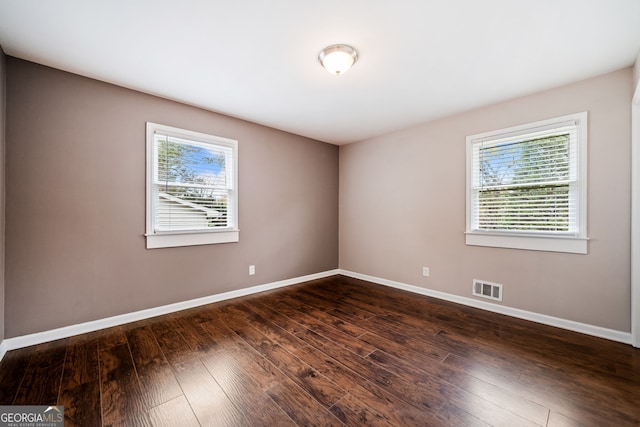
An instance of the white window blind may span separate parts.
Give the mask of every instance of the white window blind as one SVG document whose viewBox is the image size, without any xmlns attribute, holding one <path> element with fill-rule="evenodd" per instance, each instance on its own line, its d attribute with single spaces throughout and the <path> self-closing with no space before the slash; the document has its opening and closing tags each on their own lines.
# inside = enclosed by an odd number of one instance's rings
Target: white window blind
<svg viewBox="0 0 640 427">
<path fill-rule="evenodd" d="M 228 147 L 201 143 L 171 136 L 157 132 L 154 134 L 155 162 L 154 185 L 156 207 L 154 231 L 190 230 L 206 230 L 212 228 L 234 226 L 229 220 L 234 216 L 229 216 L 229 199 L 233 190 L 232 165 L 232 149 Z"/>
<path fill-rule="evenodd" d="M 218 237 L 205 239 L 189 237 L 189 233 L 217 233 L 227 231 L 237 231 L 237 216 L 236 163 L 237 142 L 232 140 L 149 123 L 147 131 L 148 156 L 147 237 L 148 242 L 158 236 L 171 236 L 164 240 L 172 242 L 169 246 L 184 246 L 180 242 L 186 241 L 197 242 L 192 244 L 221 243 L 233 240 Z M 188 236 L 184 238 L 175 238 L 181 234 Z M 151 247 L 166 247 L 163 245 Z"/>
<path fill-rule="evenodd" d="M 581 138 L 586 138 L 586 133 L 581 126 L 586 125 L 586 112 L 576 117 L 572 116 L 470 137 L 467 141 L 468 169 L 468 202 L 467 234 L 494 234 L 502 236 L 521 236 L 571 238 L 586 238 L 585 222 L 586 218 L 586 177 L 584 161 L 586 154 L 581 144 Z M 467 237 L 467 244 L 473 244 L 479 240 Z M 524 248 L 521 240 L 516 247 Z M 492 244 L 486 246 L 504 246 L 501 244 Z"/>
<path fill-rule="evenodd" d="M 473 148 L 474 230 L 492 230 L 567 233 L 576 235 L 576 208 L 577 200 L 576 151 L 577 131 L 575 123 L 555 129 L 532 133 L 519 137 L 475 142 Z"/>
</svg>

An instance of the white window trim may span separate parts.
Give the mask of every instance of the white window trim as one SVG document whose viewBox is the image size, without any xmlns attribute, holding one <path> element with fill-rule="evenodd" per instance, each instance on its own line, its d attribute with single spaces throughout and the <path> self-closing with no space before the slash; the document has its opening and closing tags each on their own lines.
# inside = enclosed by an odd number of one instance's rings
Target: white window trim
<svg viewBox="0 0 640 427">
<path fill-rule="evenodd" d="M 569 115 L 513 127 L 467 136 L 466 143 L 466 227 L 465 237 L 467 245 L 558 252 L 586 254 L 588 250 L 587 221 L 587 111 Z M 578 179 L 578 190 L 577 234 L 573 236 L 514 232 L 473 230 L 472 223 L 473 218 L 472 193 L 473 143 L 481 139 L 494 139 L 512 134 L 526 134 L 542 128 L 550 128 L 568 121 L 573 121 L 577 122 L 578 142 L 577 169 Z"/>
<path fill-rule="evenodd" d="M 235 140 L 148 122 L 146 126 L 146 242 L 147 249 L 215 244 L 239 242 L 238 218 L 238 142 Z M 154 200 L 152 188 L 154 179 L 153 175 L 154 155 L 154 134 L 157 131 L 176 137 L 180 137 L 185 139 L 231 147 L 233 151 L 233 166 L 234 195 L 231 206 L 233 226 L 219 230 L 206 230 L 159 232 L 154 230 L 153 208 Z"/>
</svg>

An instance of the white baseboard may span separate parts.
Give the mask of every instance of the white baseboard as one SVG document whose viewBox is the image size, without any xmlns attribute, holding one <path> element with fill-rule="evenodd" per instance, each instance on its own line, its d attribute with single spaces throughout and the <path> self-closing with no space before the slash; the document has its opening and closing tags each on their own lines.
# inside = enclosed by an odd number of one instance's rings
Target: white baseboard
<svg viewBox="0 0 640 427">
<path fill-rule="evenodd" d="M 217 302 L 240 297 L 322 278 L 338 275 L 340 271 L 336 269 L 323 272 L 256 286 L 171 304 L 83 323 L 32 334 L 5 339 L 0 344 L 0 362 L 7 351 L 65 338 L 154 317 Z"/>
<path fill-rule="evenodd" d="M 82 334 L 175 312 L 213 303 L 275 289 L 309 281 L 333 276 L 338 274 L 379 284 L 472 307 L 577 332 L 631 345 L 632 341 L 631 333 L 618 331 L 546 315 L 489 303 L 455 295 L 428 289 L 345 270 L 337 269 L 314 274 L 256 286 L 143 310 L 32 334 L 6 339 L 0 342 L 0 361 L 8 351 Z"/>
<path fill-rule="evenodd" d="M 8 350 L 6 340 L 2 340 L 0 343 L 0 361 L 1 361 Z"/>
<path fill-rule="evenodd" d="M 339 270 L 340 274 L 350 277 L 367 281 L 399 289 L 464 305 L 539 323 L 564 329 L 585 334 L 631 345 L 632 343 L 632 337 L 631 333 L 614 330 L 555 317 L 532 312 L 514 308 L 480 301 L 474 299 L 432 290 L 389 280 L 366 275 L 345 270 Z"/>
</svg>

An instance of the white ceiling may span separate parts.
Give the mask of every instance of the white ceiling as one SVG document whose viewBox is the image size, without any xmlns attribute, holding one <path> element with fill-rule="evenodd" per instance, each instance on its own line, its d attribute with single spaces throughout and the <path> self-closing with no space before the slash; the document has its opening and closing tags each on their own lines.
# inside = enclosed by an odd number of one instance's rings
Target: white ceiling
<svg viewBox="0 0 640 427">
<path fill-rule="evenodd" d="M 353 142 L 470 109 L 631 66 L 640 48 L 640 0 L 211 0 L 0 0 L 0 44 L 7 54 L 57 68 L 335 144 Z M 352 70 L 336 78 L 319 66 L 316 55 L 323 47 L 336 43 L 348 43 L 358 50 L 360 57 Z"/>
</svg>

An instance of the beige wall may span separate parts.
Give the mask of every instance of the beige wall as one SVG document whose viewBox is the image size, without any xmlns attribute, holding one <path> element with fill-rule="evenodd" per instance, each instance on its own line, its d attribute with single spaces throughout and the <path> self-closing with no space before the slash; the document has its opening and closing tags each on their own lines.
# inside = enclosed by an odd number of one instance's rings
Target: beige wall
<svg viewBox="0 0 640 427">
<path fill-rule="evenodd" d="M 355 144 L 340 147 L 340 268 L 359 273 L 471 298 L 471 279 L 475 278 L 504 284 L 503 305 L 621 331 L 630 331 L 630 111 L 633 77 L 629 68 L 617 72 L 454 116 Z M 467 246 L 464 239 L 465 223 L 465 136 L 564 115 L 581 111 L 589 111 L 588 184 L 588 232 L 590 239 L 588 255 L 579 255 Z M 430 266 L 430 277 L 422 277 L 422 266 Z"/>
<path fill-rule="evenodd" d="M 637 89 L 639 82 L 640 84 L 640 51 L 639 51 L 636 57 L 633 68 L 633 76 L 634 74 L 633 87 Z"/>
<path fill-rule="evenodd" d="M 338 147 L 330 145 L 9 57 L 7 67 L 6 336 L 13 337 L 190 299 L 330 270 L 338 267 Z M 239 243 L 153 250 L 145 250 L 145 125 L 146 120 L 239 140 Z M 256 265 L 256 276 L 248 276 L 248 265 Z M 268 109 L 269 100 L 255 99 Z"/>
<path fill-rule="evenodd" d="M 339 179 L 339 264 L 342 269 L 469 297 L 473 277 L 504 284 L 504 305 L 623 331 L 630 331 L 630 110 L 633 76 L 629 69 L 447 118 L 363 142 L 341 147 L 339 173 L 337 147 L 8 57 L 6 72 L 6 304 L 0 299 L 0 334 L 5 319 L 7 338 L 279 280 L 338 268 L 338 175 Z M 464 242 L 465 176 L 465 136 L 584 110 L 589 111 L 589 255 L 573 255 L 465 246 Z M 240 140 L 240 242 L 236 244 L 149 250 L 144 245 L 144 125 L 147 120 Z M 421 277 L 421 266 L 430 266 L 431 277 Z M 256 264 L 257 275 L 248 277 L 249 264 Z M 0 81 L 6 71 L 0 55 Z"/>
<path fill-rule="evenodd" d="M 5 101 L 6 87 L 6 56 L 0 46 L 0 341 L 4 340 L 5 334 L 5 207 L 4 193 L 5 187 L 5 119 L 6 105 Z"/>
</svg>

